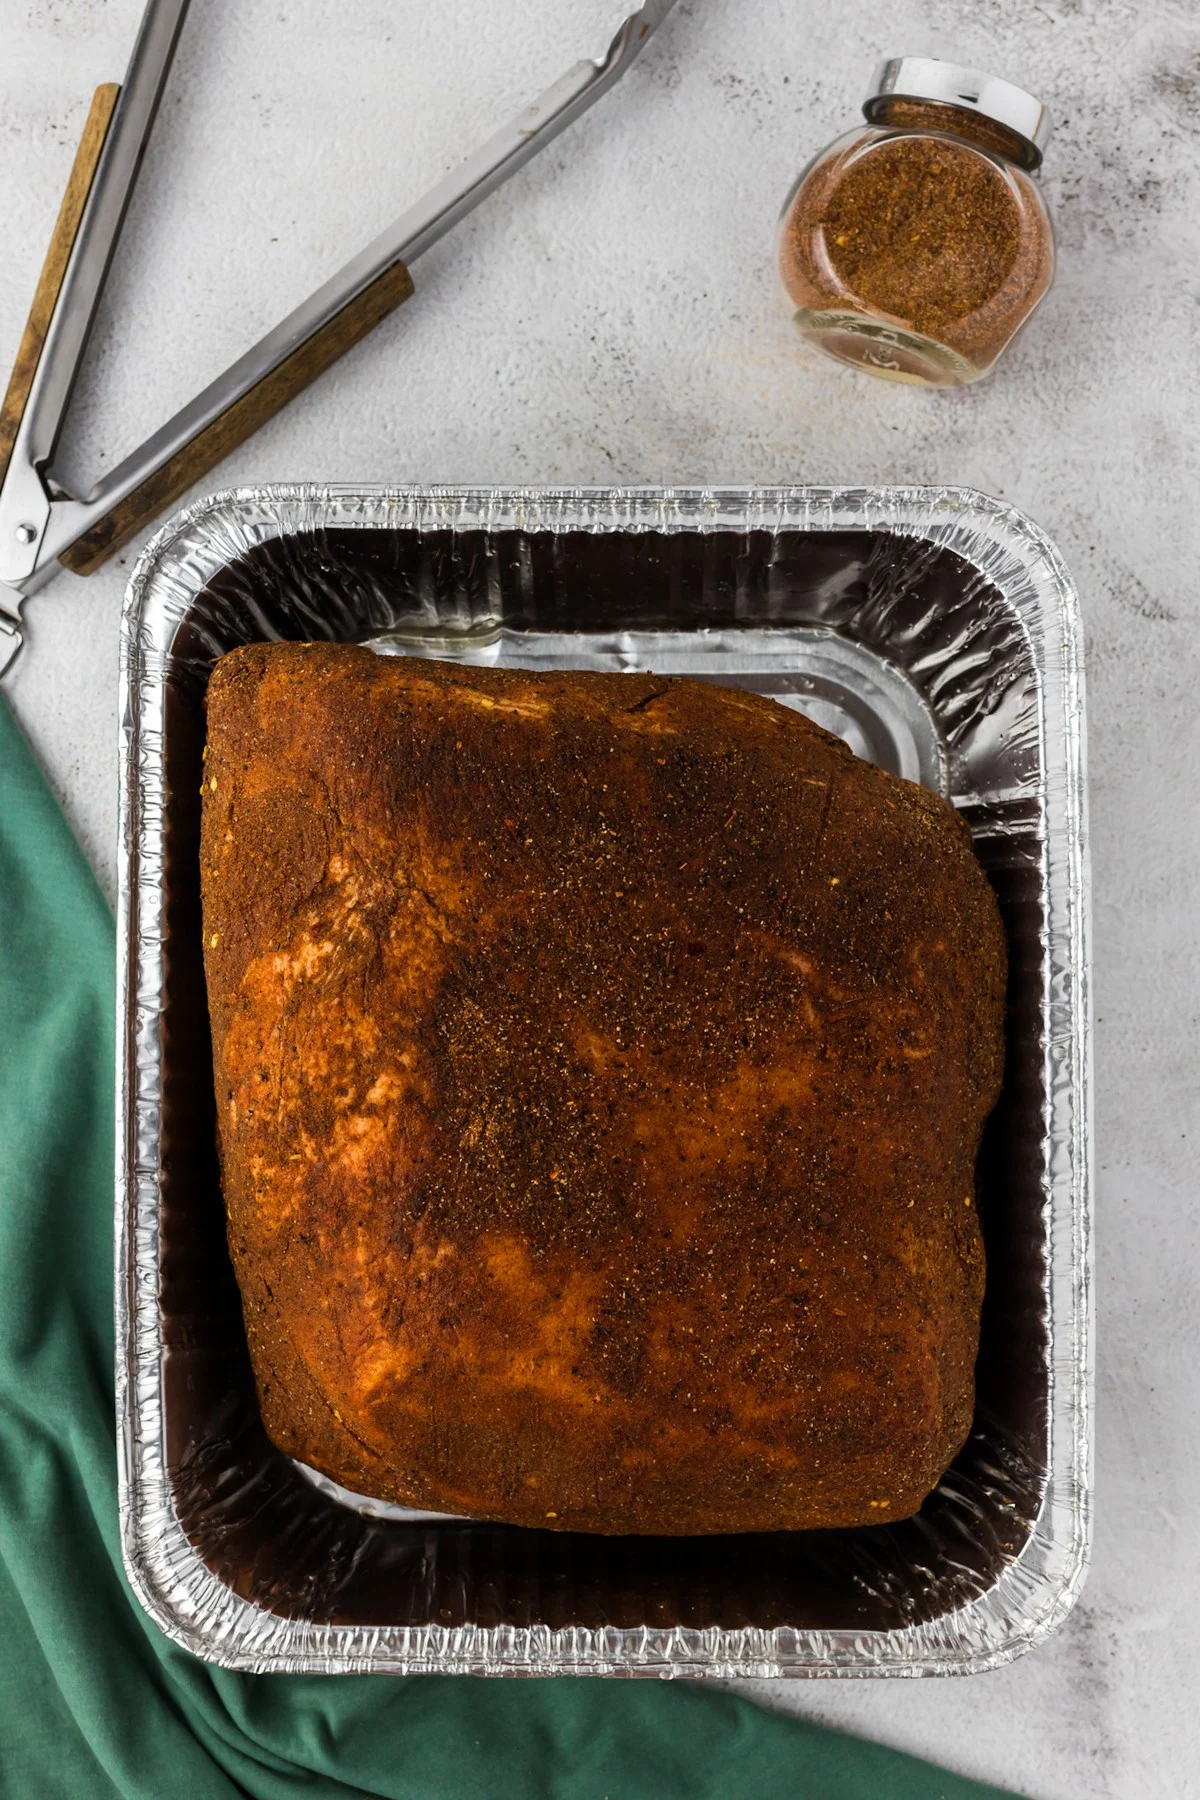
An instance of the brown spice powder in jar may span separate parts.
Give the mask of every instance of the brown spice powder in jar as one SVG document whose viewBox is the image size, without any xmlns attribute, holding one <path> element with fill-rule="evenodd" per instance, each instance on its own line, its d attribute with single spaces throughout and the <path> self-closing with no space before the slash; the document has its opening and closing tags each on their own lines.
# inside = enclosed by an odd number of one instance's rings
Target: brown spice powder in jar
<svg viewBox="0 0 1200 1800">
<path fill-rule="evenodd" d="M 850 168 L 827 203 L 821 220 L 827 256 L 841 282 L 874 309 L 902 319 L 923 334 L 939 337 L 946 325 L 974 314 L 1002 289 L 1013 270 L 1021 246 L 1021 216 L 1001 169 L 968 147 L 943 138 L 904 137 L 880 145 Z"/>
<path fill-rule="evenodd" d="M 947 105 L 888 97 L 867 130 L 831 148 L 802 181 L 785 221 L 781 244 L 781 273 L 792 297 L 802 309 L 863 313 L 944 345 L 982 373 L 990 365 L 1050 285 L 1054 266 L 1050 222 L 1018 149 L 1023 141 L 1002 125 Z"/>
</svg>

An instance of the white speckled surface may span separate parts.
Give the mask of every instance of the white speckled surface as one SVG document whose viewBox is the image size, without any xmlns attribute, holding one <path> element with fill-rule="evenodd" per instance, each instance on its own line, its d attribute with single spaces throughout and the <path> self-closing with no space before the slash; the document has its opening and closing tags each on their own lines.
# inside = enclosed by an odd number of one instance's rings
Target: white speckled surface
<svg viewBox="0 0 1200 1800">
<path fill-rule="evenodd" d="M 1200 1308 L 1193 1166 L 1200 1128 L 1196 1067 L 1200 854 L 1194 811 L 1199 750 L 1195 501 L 1200 447 L 1194 386 L 1200 331 L 1200 13 L 1193 0 L 844 0 L 685 0 L 618 92 L 416 268 L 418 296 L 209 481 L 272 479 L 547 481 L 946 481 L 976 485 L 1026 508 L 1059 542 L 1085 599 L 1089 656 L 1098 1069 L 1098 1502 L 1093 1574 L 1071 1622 L 1043 1651 L 994 1675 L 931 1683 L 746 1684 L 760 1700 L 883 1739 L 1042 1800 L 1170 1800 L 1199 1793 L 1200 1383 L 1193 1340 Z M 607 0 L 461 0 L 451 9 L 402 0 L 211 2 L 195 7 L 114 271 L 90 366 L 81 381 L 65 467 L 88 474 L 125 452 L 489 130 L 580 54 L 600 49 L 617 12 Z M 850 121 L 874 59 L 895 51 L 954 55 L 1019 80 L 1048 98 L 1060 122 L 1045 181 L 1061 237 L 1059 285 L 993 379 L 966 393 L 933 395 L 875 383 L 802 352 L 773 272 L 774 217 L 793 174 L 811 152 Z M 0 364 L 15 348 L 92 86 L 123 74 L 139 0 L 0 0 Z M 117 617 L 126 569 L 117 565 L 84 582 L 64 575 L 29 605 L 30 646 L 8 690 L 107 886 L 114 886 Z"/>
</svg>

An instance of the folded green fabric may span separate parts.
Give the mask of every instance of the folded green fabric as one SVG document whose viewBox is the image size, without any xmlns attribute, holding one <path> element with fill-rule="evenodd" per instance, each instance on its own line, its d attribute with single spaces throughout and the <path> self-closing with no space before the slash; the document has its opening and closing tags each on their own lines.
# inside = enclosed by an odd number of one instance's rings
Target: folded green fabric
<svg viewBox="0 0 1200 1800">
<path fill-rule="evenodd" d="M 386 1796 L 401 1800 L 643 1800 L 983 1800 L 1000 1794 L 885 1749 L 763 1712 L 733 1696 L 696 1685 L 567 1679 L 515 1682 L 452 1678 L 242 1676 L 212 1668 L 174 1647 L 146 1618 L 125 1584 L 118 1541 L 112 1376 L 113 925 L 101 894 L 6 705 L 0 698 L 0 1794 L 7 1800 L 229 1800 L 233 1796 Z"/>
</svg>

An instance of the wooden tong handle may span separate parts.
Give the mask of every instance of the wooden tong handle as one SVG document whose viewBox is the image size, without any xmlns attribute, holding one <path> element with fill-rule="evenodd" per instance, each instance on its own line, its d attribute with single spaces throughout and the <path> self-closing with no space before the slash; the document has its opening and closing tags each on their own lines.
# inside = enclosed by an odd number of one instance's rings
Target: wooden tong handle
<svg viewBox="0 0 1200 1800">
<path fill-rule="evenodd" d="M 119 548 L 243 442 L 413 293 L 413 282 L 405 264 L 397 260 L 275 368 L 77 539 L 59 558 L 63 566 L 82 576 L 94 572 Z"/>
<path fill-rule="evenodd" d="M 0 410 L 0 484 L 4 479 L 78 231 L 120 91 L 120 85 L 108 83 L 95 90 L 7 388 Z"/>
</svg>

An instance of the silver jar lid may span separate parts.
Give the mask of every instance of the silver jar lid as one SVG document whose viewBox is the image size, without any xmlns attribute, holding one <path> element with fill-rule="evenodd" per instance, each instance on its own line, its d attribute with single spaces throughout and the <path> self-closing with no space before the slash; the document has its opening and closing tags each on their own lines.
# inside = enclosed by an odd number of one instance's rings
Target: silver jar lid
<svg viewBox="0 0 1200 1800">
<path fill-rule="evenodd" d="M 933 58 L 906 57 L 884 60 L 877 68 L 863 110 L 872 119 L 877 101 L 893 96 L 912 100 L 937 102 L 979 113 L 1000 124 L 1024 139 L 1033 153 L 1029 160 L 1032 167 L 1039 163 L 1051 133 L 1051 120 L 1046 108 L 1037 98 L 1008 82 L 982 72 Z"/>
</svg>

